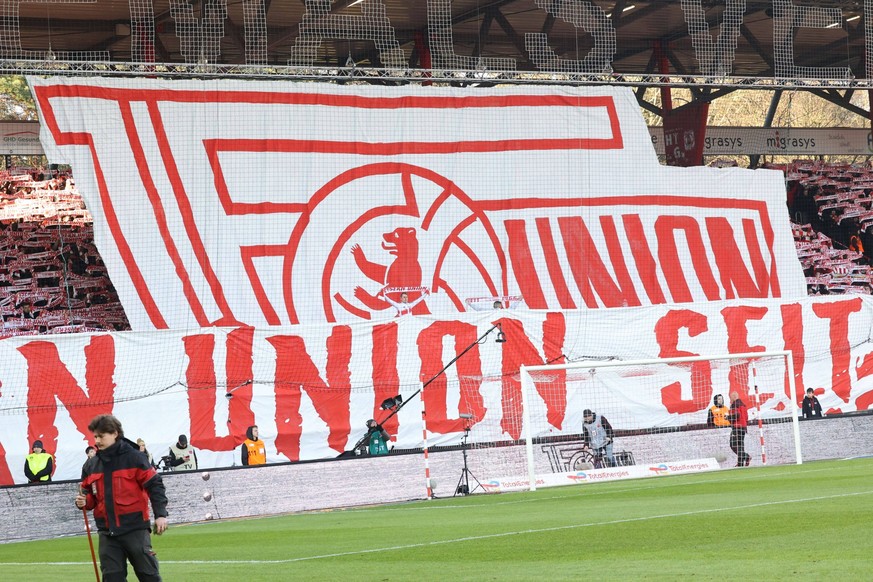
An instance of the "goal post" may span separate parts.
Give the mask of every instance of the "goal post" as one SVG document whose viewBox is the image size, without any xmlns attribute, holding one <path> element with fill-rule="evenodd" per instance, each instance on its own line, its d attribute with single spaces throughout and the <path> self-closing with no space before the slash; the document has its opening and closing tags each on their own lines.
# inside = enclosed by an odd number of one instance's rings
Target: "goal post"
<svg viewBox="0 0 873 582">
<path fill-rule="evenodd" d="M 648 472 L 626 471 L 629 475 L 662 474 L 659 469 L 681 463 L 706 460 L 710 469 L 744 465 L 741 455 L 749 454 L 749 465 L 803 463 L 798 418 L 798 394 L 794 380 L 792 353 L 788 351 L 760 352 L 621 361 L 615 359 L 520 367 L 521 395 L 521 438 L 527 471 L 524 481 L 533 492 L 539 483 L 545 486 L 599 477 L 608 468 L 631 465 L 648 466 Z M 730 394 L 736 392 L 747 407 L 748 425 L 744 438 L 733 437 L 733 431 L 723 420 L 709 420 L 709 411 L 720 394 L 726 407 L 731 407 Z M 582 410 L 591 410 L 596 418 L 605 419 L 612 437 L 611 449 L 593 447 L 584 439 Z M 556 480 L 552 474 L 564 472 L 571 477 L 563 481 Z"/>
</svg>

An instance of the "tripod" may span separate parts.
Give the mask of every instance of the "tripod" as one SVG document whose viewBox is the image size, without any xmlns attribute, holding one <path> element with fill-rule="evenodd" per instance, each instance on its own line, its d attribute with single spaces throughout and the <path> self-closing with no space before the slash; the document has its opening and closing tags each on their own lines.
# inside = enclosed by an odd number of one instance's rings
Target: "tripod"
<svg viewBox="0 0 873 582">
<path fill-rule="evenodd" d="M 474 474 L 468 469 L 467 448 L 467 444 L 470 428 L 466 427 L 464 430 L 464 436 L 461 444 L 463 459 L 463 466 L 460 477 L 453 496 L 462 495 L 469 495 L 479 488 L 484 488 Z M 471 479 L 477 484 L 471 491 L 470 486 L 470 482 Z"/>
</svg>

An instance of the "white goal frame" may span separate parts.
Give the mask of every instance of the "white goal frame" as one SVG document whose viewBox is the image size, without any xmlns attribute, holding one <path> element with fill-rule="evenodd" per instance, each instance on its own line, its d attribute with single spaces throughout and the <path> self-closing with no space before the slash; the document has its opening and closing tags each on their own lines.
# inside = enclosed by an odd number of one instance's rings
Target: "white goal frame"
<svg viewBox="0 0 873 582">
<path fill-rule="evenodd" d="M 520 366 L 522 405 L 522 437 L 525 443 L 530 491 L 536 491 L 536 474 L 529 402 L 529 398 L 536 393 L 531 373 L 558 370 L 589 369 L 626 366 L 642 366 L 656 364 L 671 364 L 740 359 L 761 359 L 771 357 L 784 357 L 791 396 L 790 400 L 794 407 L 792 419 L 796 464 L 802 464 L 799 422 L 796 400 L 796 389 L 794 373 L 793 353 L 789 350 L 723 354 L 709 356 L 696 356 L 631 360 L 592 360 L 562 364 L 527 366 Z"/>
</svg>

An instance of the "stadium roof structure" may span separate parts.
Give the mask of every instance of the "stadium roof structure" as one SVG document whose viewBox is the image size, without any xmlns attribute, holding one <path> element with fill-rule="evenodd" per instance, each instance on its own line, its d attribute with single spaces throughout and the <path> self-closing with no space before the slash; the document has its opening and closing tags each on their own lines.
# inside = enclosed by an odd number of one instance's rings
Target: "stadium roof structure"
<svg viewBox="0 0 873 582">
<path fill-rule="evenodd" d="M 800 88 L 819 91 L 825 97 L 852 110 L 843 90 L 873 88 L 873 25 L 862 1 L 745 0 L 223 0 L 60 0 L 56 3 L 4 0 L 6 9 L 0 21 L 0 71 L 63 74 L 130 74 L 262 77 L 266 76 L 339 77 L 352 74 L 401 81 L 426 79 L 436 81 L 610 83 L 639 87 L 665 85 L 695 87 L 696 98 L 708 100 L 737 88 Z"/>
</svg>

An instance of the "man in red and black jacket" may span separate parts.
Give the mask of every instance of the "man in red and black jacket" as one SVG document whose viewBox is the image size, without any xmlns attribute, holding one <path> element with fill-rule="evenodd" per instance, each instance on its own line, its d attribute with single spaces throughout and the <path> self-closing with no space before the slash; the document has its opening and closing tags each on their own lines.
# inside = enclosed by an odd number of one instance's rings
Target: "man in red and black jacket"
<svg viewBox="0 0 873 582">
<path fill-rule="evenodd" d="M 149 502 L 155 515 L 155 533 L 160 536 L 167 528 L 167 498 L 161 477 L 134 443 L 125 439 L 120 421 L 112 415 L 101 415 L 94 418 L 89 425 L 98 451 L 96 456 L 87 460 L 83 468 L 80 493 L 75 500 L 76 507 L 85 510 L 92 510 L 99 534 L 99 552 L 103 581 L 108 582 L 126 580 L 128 559 L 140 581 L 161 582 L 158 561 L 151 545 Z"/>
<path fill-rule="evenodd" d="M 730 447 L 737 455 L 737 467 L 748 466 L 751 460 L 751 456 L 745 452 L 745 440 L 748 423 L 748 414 L 746 405 L 739 397 L 738 393 L 735 391 L 730 393 L 731 405 L 730 410 L 726 417 L 730 422 L 731 429 L 730 440 Z"/>
</svg>

